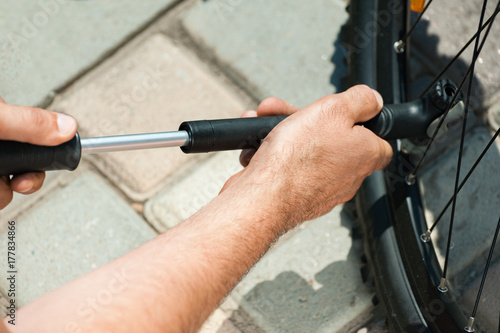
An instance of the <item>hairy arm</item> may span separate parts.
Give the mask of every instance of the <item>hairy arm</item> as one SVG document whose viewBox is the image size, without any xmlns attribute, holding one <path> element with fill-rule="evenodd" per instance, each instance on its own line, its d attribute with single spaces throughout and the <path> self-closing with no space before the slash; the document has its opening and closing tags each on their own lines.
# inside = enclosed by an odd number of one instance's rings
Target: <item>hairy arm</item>
<svg viewBox="0 0 500 333">
<path fill-rule="evenodd" d="M 226 295 L 242 276 L 266 250 L 279 231 L 284 222 L 284 216 L 276 206 L 265 199 L 271 192 L 260 192 L 259 188 L 248 186 L 247 190 L 241 191 L 235 187 L 227 190 L 196 214 L 179 225 L 132 252 L 85 276 L 46 295 L 20 310 L 16 327 L 12 327 L 12 332 L 159 332 L 193 332 L 197 330 L 222 298 Z"/>
</svg>

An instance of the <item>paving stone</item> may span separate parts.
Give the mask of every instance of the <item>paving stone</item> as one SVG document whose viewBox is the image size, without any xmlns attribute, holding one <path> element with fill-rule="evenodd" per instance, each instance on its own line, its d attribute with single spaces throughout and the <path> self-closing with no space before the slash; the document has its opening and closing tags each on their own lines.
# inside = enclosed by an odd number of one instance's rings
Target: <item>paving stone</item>
<svg viewBox="0 0 500 333">
<path fill-rule="evenodd" d="M 450 252 L 449 274 L 452 276 L 474 262 L 477 256 L 481 254 L 489 248 L 498 217 L 498 202 L 500 201 L 498 169 L 500 162 L 500 143 L 497 139 L 458 196 L 457 200 L 453 236 L 453 246 Z M 433 222 L 453 193 L 458 153 L 458 145 L 450 149 L 427 170 L 423 174 L 421 178 L 421 186 L 424 196 L 426 208 L 426 217 L 429 224 Z M 464 156 L 462 163 L 461 180 L 465 176 L 479 155 L 491 138 L 492 134 L 484 128 L 480 128 L 469 134 L 464 149 Z M 438 251 L 442 259 L 445 255 L 451 207 L 436 228 L 432 239 L 437 242 Z"/>
<path fill-rule="evenodd" d="M 220 309 L 216 309 L 214 312 L 199 330 L 199 333 L 241 333 L 241 331 L 236 328 L 229 319 L 228 321 L 229 314 L 225 312 Z"/>
<path fill-rule="evenodd" d="M 500 129 L 500 103 L 498 103 L 494 105 L 488 110 L 488 119 L 489 123 L 492 128 L 492 129 L 497 130 L 499 127 Z"/>
<path fill-rule="evenodd" d="M 145 221 L 134 212 L 114 189 L 98 175 L 88 172 L 66 186 L 53 193 L 35 206 L 16 217 L 16 260 L 18 273 L 16 303 L 21 306 L 62 285 L 83 275 L 128 252 L 153 238 L 156 234 Z M 0 253 L 6 259 L 7 239 L 6 231 L 4 227 L 0 237 Z M 1 274 L 0 291 L 5 294 L 7 282 L 4 269 Z"/>
<path fill-rule="evenodd" d="M 190 55 L 188 51 L 174 44 L 166 37 L 160 34 L 155 34 L 136 45 L 126 48 L 81 81 L 54 103 L 54 109 L 74 115 L 78 121 L 82 136 L 89 137 L 177 130 L 183 120 L 238 117 L 245 109 L 242 103 L 205 70 L 200 62 Z M 202 154 L 184 155 L 179 148 L 167 148 L 113 153 L 89 156 L 93 162 L 123 190 L 132 199 L 138 201 L 144 200 L 184 172 L 191 166 L 207 156 Z"/>
<path fill-rule="evenodd" d="M 28 207 L 41 198 L 42 198 L 58 185 L 59 180 L 61 176 L 67 173 L 66 171 L 55 171 L 46 173 L 46 177 L 43 185 L 41 189 L 34 194 L 26 195 L 15 193 L 13 199 L 9 205 L 5 208 L 0 211 L 0 224 L 7 219 L 14 218 L 18 213 L 21 210 Z"/>
<path fill-rule="evenodd" d="M 489 326 L 490 330 L 493 332 L 498 329 L 499 322 L 500 296 L 500 261 L 490 267 L 479 304 L 478 308 L 477 325 L 482 327 Z M 477 278 L 464 295 L 462 299 L 466 305 L 468 313 L 470 314 L 474 306 L 482 275 L 482 270 L 477 276 Z M 483 264 L 486 262 L 486 255 L 480 259 Z"/>
<path fill-rule="evenodd" d="M 458 0 L 453 2 L 453 6 L 443 1 L 433 3 L 426 14 L 426 19 L 419 24 L 418 28 L 412 37 L 412 43 L 421 51 L 427 54 L 428 60 L 434 66 L 440 69 L 451 60 L 462 47 L 476 32 L 478 24 L 483 1 L 479 0 Z M 494 24 L 475 68 L 480 84 L 475 86 L 473 90 L 473 106 L 480 108 L 489 105 L 500 97 L 498 93 L 500 86 L 500 69 L 497 65 L 500 60 L 500 25 Z M 447 76 L 459 81 L 465 73 L 472 59 L 473 43 L 452 69 L 447 72 Z M 496 2 L 489 2 L 486 18 L 493 12 Z"/>
<path fill-rule="evenodd" d="M 356 331 L 356 333 L 389 333 L 388 329 L 386 327 L 382 327 L 373 322 Z"/>
<path fill-rule="evenodd" d="M 344 55 L 338 43 L 338 34 L 341 26 L 347 18 L 344 1 L 336 0 L 318 0 L 313 3 L 305 1 L 275 1 L 257 0 L 251 1 L 211 0 L 198 2 L 187 14 L 183 21 L 185 27 L 193 37 L 211 50 L 218 60 L 229 67 L 229 71 L 259 99 L 271 96 L 279 97 L 299 106 L 305 106 L 322 97 L 336 91 L 341 78 L 345 75 Z"/>
<path fill-rule="evenodd" d="M 245 311 L 264 332 L 327 332 L 350 331 L 366 323 L 371 317 L 372 304 L 371 299 L 372 295 L 362 283 L 359 270 L 360 244 L 352 240 L 349 234 L 352 222 L 339 205 L 329 214 L 316 220 L 284 243 L 267 254 L 234 289 L 230 296 L 240 304 L 240 311 Z"/>
<path fill-rule="evenodd" d="M 52 171 L 46 172 L 46 176 L 42 188 L 33 194 L 27 195 L 16 193 L 14 193 L 14 197 L 11 203 L 5 208 L 0 211 L 0 221 L 4 221 L 16 218 L 19 214 L 28 209 L 51 194 L 55 189 L 56 191 L 58 187 L 65 186 L 75 179 L 88 172 L 92 167 L 89 162 L 81 161 L 77 169 L 71 172 L 66 170 L 60 171 Z"/>
<path fill-rule="evenodd" d="M 178 224 L 192 215 L 218 195 L 223 185 L 228 178 L 242 169 L 239 163 L 239 152 L 234 151 L 230 152 L 220 152 L 200 166 L 195 171 L 172 187 L 165 190 L 147 202 L 145 208 L 145 215 L 148 221 L 160 232 L 164 231 Z"/>
<path fill-rule="evenodd" d="M 174 0 L 147 0 L 143 1 L 125 0 L 119 2 L 52 0 L 29 1 L 5 0 L 0 2 L 0 30 L 3 34 L 0 38 L 0 70 L 2 77 L 0 84 L 0 95 L 10 104 L 35 105 L 41 104 L 51 91 L 61 86 L 90 66 L 162 10 L 174 2 Z"/>
</svg>

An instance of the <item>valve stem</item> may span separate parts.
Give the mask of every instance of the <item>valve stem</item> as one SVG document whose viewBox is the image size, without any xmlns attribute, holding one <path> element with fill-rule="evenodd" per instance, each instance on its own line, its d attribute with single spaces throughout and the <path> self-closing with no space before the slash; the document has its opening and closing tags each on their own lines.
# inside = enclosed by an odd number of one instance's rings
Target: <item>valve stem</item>
<svg viewBox="0 0 500 333">
<path fill-rule="evenodd" d="M 444 293 L 448 291 L 448 289 L 446 285 L 446 278 L 442 277 L 440 281 L 440 286 L 439 284 L 438 289 L 439 291 Z"/>
<path fill-rule="evenodd" d="M 398 54 L 405 52 L 405 50 L 406 42 L 413 32 L 418 23 L 422 18 L 425 12 L 426 12 L 433 0 L 430 0 L 425 6 L 422 11 L 419 15 L 406 34 L 399 40 L 395 42 L 393 47 L 395 52 Z"/>
<path fill-rule="evenodd" d="M 466 327 L 464 329 L 465 332 L 475 332 L 474 328 L 473 328 L 475 320 L 475 318 L 471 316 L 472 317 L 469 317 L 468 323 Z"/>
</svg>

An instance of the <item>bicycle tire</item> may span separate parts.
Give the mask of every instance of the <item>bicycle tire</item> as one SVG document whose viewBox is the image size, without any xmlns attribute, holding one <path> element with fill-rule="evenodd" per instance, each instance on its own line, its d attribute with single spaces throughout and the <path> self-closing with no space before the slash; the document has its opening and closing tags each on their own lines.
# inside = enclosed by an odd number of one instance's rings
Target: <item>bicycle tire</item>
<svg viewBox="0 0 500 333">
<path fill-rule="evenodd" d="M 367 272 L 365 278 L 373 279 L 376 295 L 377 311 L 383 313 L 386 324 L 390 331 L 399 333 L 424 332 L 462 332 L 467 323 L 466 319 L 458 305 L 451 296 L 452 292 L 442 293 L 436 290 L 442 273 L 432 243 L 423 244 L 418 238 L 426 229 L 422 201 L 417 181 L 414 185 L 407 185 L 403 180 L 411 165 L 406 155 L 398 149 L 399 141 L 393 141 L 394 156 L 389 166 L 383 171 L 376 172 L 365 180 L 355 198 L 358 216 L 362 229 L 364 250 L 367 260 Z M 402 103 L 407 101 L 408 91 L 408 51 L 398 55 L 393 49 L 393 43 L 404 36 L 409 22 L 409 1 L 401 0 L 378 0 L 371 1 L 351 0 L 349 7 L 350 19 L 347 26 L 347 40 L 349 51 L 347 85 L 365 84 L 379 91 L 382 95 L 386 103 Z"/>
</svg>

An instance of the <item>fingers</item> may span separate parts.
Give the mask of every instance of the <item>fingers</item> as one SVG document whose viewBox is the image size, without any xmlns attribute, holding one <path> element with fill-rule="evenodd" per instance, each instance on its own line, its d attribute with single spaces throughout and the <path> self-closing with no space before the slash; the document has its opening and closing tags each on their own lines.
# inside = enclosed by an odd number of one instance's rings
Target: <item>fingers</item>
<svg viewBox="0 0 500 333">
<path fill-rule="evenodd" d="M 369 130 L 361 126 L 354 126 L 353 131 L 355 132 L 354 135 L 358 136 L 367 150 L 371 156 L 369 156 L 369 160 L 371 160 L 371 167 L 373 171 L 381 170 L 385 168 L 390 162 L 393 154 L 393 150 L 390 144 L 386 140 L 382 139 Z"/>
<path fill-rule="evenodd" d="M 381 170 L 388 166 L 392 158 L 393 152 L 391 145 L 386 141 L 377 137 L 377 141 L 376 141 L 378 145 L 380 159 L 379 157 L 378 162 L 375 168 L 375 170 Z"/>
<path fill-rule="evenodd" d="M 39 190 L 43 184 L 45 177 L 45 172 L 34 172 L 15 176 L 11 181 L 8 176 L 0 176 L 0 210 L 4 208 L 12 201 L 13 195 L 13 191 L 24 194 L 31 194 Z"/>
<path fill-rule="evenodd" d="M 364 122 L 369 120 L 379 113 L 383 106 L 383 99 L 379 93 L 365 85 L 358 85 L 349 89 L 344 92 L 328 96 L 320 100 L 324 105 L 328 112 L 337 113 L 341 112 L 346 114 L 353 124 Z"/>
<path fill-rule="evenodd" d="M 257 110 L 258 116 L 262 116 L 285 115 L 289 115 L 296 112 L 300 109 L 287 102 L 280 99 L 274 97 L 270 97 L 261 102 Z"/>
<path fill-rule="evenodd" d="M 7 176 L 0 176 L 0 210 L 4 208 L 12 201 L 13 195 L 10 185 L 9 177 Z"/>
<path fill-rule="evenodd" d="M 15 176 L 10 182 L 10 186 L 13 191 L 24 194 L 30 194 L 35 192 L 39 190 L 43 184 L 45 177 L 45 172 L 34 172 Z"/>
<path fill-rule="evenodd" d="M 246 167 L 249 163 L 256 151 L 255 149 L 245 149 L 241 151 L 239 159 L 240 163 L 243 167 Z M 242 114 L 241 118 L 253 117 L 257 117 L 257 112 L 252 110 L 248 111 L 246 111 Z"/>
<path fill-rule="evenodd" d="M 256 149 L 244 149 L 246 150 L 242 150 L 242 151 L 239 158 L 240 164 L 244 167 L 248 166 L 248 165 L 256 152 Z"/>
<path fill-rule="evenodd" d="M 242 118 L 257 117 L 257 112 L 252 110 L 248 110 L 250 111 L 246 111 L 239 117 Z"/>
<path fill-rule="evenodd" d="M 15 106 L 4 104 L 0 106 L 0 139 L 5 140 L 10 140 L 50 146 L 60 144 L 69 140 L 75 135 L 77 128 L 76 121 L 71 117 L 66 115 L 32 107 Z"/>
</svg>

